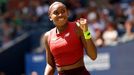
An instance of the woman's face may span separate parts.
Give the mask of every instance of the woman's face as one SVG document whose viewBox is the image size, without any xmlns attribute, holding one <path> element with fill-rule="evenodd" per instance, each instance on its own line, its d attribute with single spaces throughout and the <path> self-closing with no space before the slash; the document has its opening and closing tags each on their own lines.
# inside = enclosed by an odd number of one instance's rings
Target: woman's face
<svg viewBox="0 0 134 75">
<path fill-rule="evenodd" d="M 66 24 L 68 19 L 68 12 L 66 8 L 63 4 L 59 3 L 54 5 L 53 5 L 50 10 L 49 15 L 50 16 L 50 20 L 52 20 L 56 26 L 62 26 Z"/>
</svg>

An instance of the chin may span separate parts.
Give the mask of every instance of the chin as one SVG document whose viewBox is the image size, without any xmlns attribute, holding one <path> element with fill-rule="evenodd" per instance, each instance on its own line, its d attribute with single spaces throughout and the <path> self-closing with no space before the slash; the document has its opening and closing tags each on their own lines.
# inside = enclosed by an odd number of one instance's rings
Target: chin
<svg viewBox="0 0 134 75">
<path fill-rule="evenodd" d="M 66 24 L 67 22 L 68 21 L 64 22 L 66 21 L 62 22 L 64 21 L 60 22 L 59 21 L 58 25 L 62 26 Z"/>
</svg>

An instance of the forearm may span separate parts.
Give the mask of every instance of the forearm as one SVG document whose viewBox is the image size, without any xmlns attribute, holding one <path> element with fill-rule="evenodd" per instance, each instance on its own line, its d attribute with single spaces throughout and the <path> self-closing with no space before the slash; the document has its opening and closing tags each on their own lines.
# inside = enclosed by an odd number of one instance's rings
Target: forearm
<svg viewBox="0 0 134 75">
<path fill-rule="evenodd" d="M 93 60 L 95 60 L 97 57 L 97 52 L 96 47 L 92 40 L 93 39 L 85 39 L 86 51 L 87 55 Z"/>
<path fill-rule="evenodd" d="M 96 47 L 91 38 L 91 35 L 88 29 L 88 27 L 87 20 L 83 18 L 79 19 L 81 20 L 78 20 L 76 24 L 77 24 L 80 36 L 86 50 L 87 55 L 93 60 L 95 60 L 97 56 L 97 54 Z"/>
<path fill-rule="evenodd" d="M 54 75 L 55 69 L 56 68 L 54 68 L 48 64 L 47 63 L 45 70 L 44 75 Z"/>
</svg>

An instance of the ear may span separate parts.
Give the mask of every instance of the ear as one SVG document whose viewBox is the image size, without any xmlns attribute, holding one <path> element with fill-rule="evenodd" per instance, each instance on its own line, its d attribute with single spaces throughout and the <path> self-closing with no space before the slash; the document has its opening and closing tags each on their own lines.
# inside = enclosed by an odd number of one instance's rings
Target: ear
<svg viewBox="0 0 134 75">
<path fill-rule="evenodd" d="M 49 16 L 50 21 L 52 21 L 52 19 L 50 15 Z"/>
<path fill-rule="evenodd" d="M 67 14 L 69 18 L 69 14 L 70 14 L 68 9 L 67 10 Z"/>
</svg>

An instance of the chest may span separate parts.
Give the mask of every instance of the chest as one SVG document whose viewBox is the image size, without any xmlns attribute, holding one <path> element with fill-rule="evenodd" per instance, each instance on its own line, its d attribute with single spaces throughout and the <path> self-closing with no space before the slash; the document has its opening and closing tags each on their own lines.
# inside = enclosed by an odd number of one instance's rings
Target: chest
<svg viewBox="0 0 134 75">
<path fill-rule="evenodd" d="M 68 53 L 75 51 L 73 50 L 78 50 L 76 49 L 80 46 L 81 42 L 77 35 L 76 36 L 75 32 L 71 32 L 70 31 L 66 32 L 66 33 L 59 36 L 55 35 L 52 36 L 50 42 L 50 49 L 51 51 L 54 55 Z"/>
</svg>

